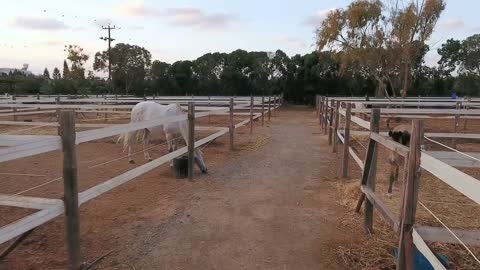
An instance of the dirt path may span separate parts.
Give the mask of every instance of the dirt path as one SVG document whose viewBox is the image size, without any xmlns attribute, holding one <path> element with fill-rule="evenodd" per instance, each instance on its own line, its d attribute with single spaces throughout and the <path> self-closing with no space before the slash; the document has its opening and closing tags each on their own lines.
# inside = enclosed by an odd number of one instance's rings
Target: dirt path
<svg viewBox="0 0 480 270">
<path fill-rule="evenodd" d="M 282 110 L 270 125 L 268 143 L 255 151 L 244 152 L 233 160 L 227 161 L 224 167 L 197 181 L 206 181 L 205 185 L 180 194 L 178 198 L 185 207 L 179 211 L 167 222 L 161 226 L 161 233 L 150 232 L 156 225 L 148 226 L 139 234 L 143 240 L 135 244 L 132 250 L 143 251 L 143 257 L 131 254 L 135 269 L 342 269 L 334 260 L 333 250 L 343 238 L 342 234 L 336 231 L 336 214 L 339 210 L 335 204 L 333 188 L 321 179 L 330 158 L 327 150 L 320 147 L 320 136 L 315 134 L 320 130 L 314 123 L 311 111 L 303 107 Z"/>
</svg>

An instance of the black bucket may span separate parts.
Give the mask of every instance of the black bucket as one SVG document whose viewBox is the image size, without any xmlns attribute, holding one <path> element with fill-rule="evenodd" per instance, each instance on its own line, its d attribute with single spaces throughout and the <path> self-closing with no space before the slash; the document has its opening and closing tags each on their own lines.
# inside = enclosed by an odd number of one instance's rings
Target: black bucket
<svg viewBox="0 0 480 270">
<path fill-rule="evenodd" d="M 176 178 L 178 179 L 187 178 L 188 176 L 188 156 L 182 156 L 173 160 L 173 166 Z"/>
</svg>

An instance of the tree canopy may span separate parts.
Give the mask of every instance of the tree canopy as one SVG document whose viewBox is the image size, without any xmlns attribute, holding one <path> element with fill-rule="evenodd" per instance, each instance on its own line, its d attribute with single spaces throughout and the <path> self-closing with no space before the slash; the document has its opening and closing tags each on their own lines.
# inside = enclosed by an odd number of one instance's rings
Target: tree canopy
<svg viewBox="0 0 480 270">
<path fill-rule="evenodd" d="M 411 75 L 418 64 L 418 59 L 422 59 L 425 52 L 426 42 L 431 35 L 436 24 L 445 6 L 444 0 L 415 0 L 403 1 L 355 0 L 346 9 L 337 9 L 330 12 L 327 17 L 321 24 L 317 30 L 317 43 L 319 51 L 327 48 L 331 50 L 339 50 L 342 67 L 342 71 L 362 73 L 376 82 L 376 95 L 389 95 L 389 90 L 392 95 L 399 93 L 403 96 L 407 95 L 410 84 Z"/>
</svg>

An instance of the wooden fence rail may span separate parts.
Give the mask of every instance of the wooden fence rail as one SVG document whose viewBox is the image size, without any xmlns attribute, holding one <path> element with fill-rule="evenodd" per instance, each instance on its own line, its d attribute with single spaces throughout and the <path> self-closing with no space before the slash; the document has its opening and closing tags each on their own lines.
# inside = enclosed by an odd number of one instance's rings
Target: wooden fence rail
<svg viewBox="0 0 480 270">
<path fill-rule="evenodd" d="M 364 220 L 365 228 L 369 233 L 373 233 L 373 209 L 376 209 L 400 236 L 399 247 L 399 256 L 397 262 L 397 269 L 413 269 L 414 251 L 414 246 L 426 257 L 435 269 L 446 269 L 426 243 L 424 239 L 430 242 L 458 243 L 458 239 L 454 238 L 446 229 L 441 228 L 420 226 L 415 224 L 415 215 L 418 197 L 418 190 L 420 179 L 420 168 L 429 172 L 475 202 L 480 204 L 480 181 L 421 151 L 422 140 L 424 135 L 423 130 L 423 121 L 414 119 L 412 123 L 413 128 L 410 148 L 395 142 L 380 132 L 379 125 L 381 114 L 385 111 L 389 113 L 399 111 L 390 109 L 352 110 L 350 102 L 345 102 L 346 110 L 341 109 L 339 103 L 328 103 L 328 97 L 319 96 L 318 101 L 318 115 L 320 123 L 324 120 L 328 125 L 320 125 L 330 136 L 332 114 L 335 114 L 335 125 L 332 133 L 343 145 L 343 155 L 341 177 L 347 177 L 349 173 L 349 157 L 351 156 L 362 170 L 361 189 L 362 193 L 356 208 L 357 213 L 365 202 L 365 210 Z M 398 215 L 393 213 L 388 207 L 375 193 L 375 183 L 377 150 L 379 144 L 405 158 L 406 162 L 406 171 L 402 197 L 401 213 Z M 364 162 L 360 159 L 350 145 L 350 134 L 362 134 L 370 137 Z M 462 242 L 475 246 L 480 246 L 480 231 L 473 231 L 453 229 Z M 351 114 L 355 111 L 370 112 L 370 122 Z M 345 120 L 345 127 L 343 131 L 337 130 L 337 116 L 343 116 Z M 351 131 L 351 122 L 370 131 L 367 132 Z M 444 109 L 449 114 L 461 114 L 457 112 L 452 112 Z M 438 136 L 446 136 L 449 134 L 438 134 Z M 440 114 L 438 111 L 430 110 L 432 112 Z M 420 109 L 426 112 L 430 109 Z M 474 138 L 478 136 L 468 136 Z"/>
<path fill-rule="evenodd" d="M 8 249 L 2 256 L 9 253 L 35 228 L 65 213 L 66 217 L 66 227 L 68 254 L 68 269 L 79 269 L 81 262 L 80 248 L 78 207 L 83 204 L 101 195 L 182 155 L 189 153 L 189 179 L 193 178 L 193 150 L 206 144 L 230 132 L 230 146 L 233 150 L 234 140 L 233 134 L 235 129 L 253 122 L 256 118 L 263 117 L 265 113 L 262 96 L 262 113 L 253 112 L 257 109 L 253 106 L 256 99 L 252 96 L 248 105 L 250 110 L 249 118 L 239 123 L 234 123 L 234 110 L 240 108 L 234 106 L 233 98 L 230 99 L 229 108 L 220 108 L 199 113 L 195 113 L 194 103 L 189 104 L 189 114 L 180 116 L 168 117 L 162 119 L 131 124 L 116 125 L 89 131 L 75 132 L 75 111 L 60 111 L 59 123 L 54 125 L 59 127 L 60 136 L 37 136 L 29 139 L 23 138 L 24 143 L 0 149 L 0 162 L 31 156 L 63 148 L 63 160 L 64 200 L 28 197 L 15 195 L 6 195 L 0 194 L 0 205 L 37 209 L 38 211 L 0 228 L 0 245 L 16 237 L 21 236 Z M 186 146 L 126 172 L 79 193 L 77 189 L 77 176 L 76 153 L 75 148 L 77 144 L 113 136 L 146 128 L 186 120 L 189 124 L 189 141 Z M 228 112 L 229 118 L 229 128 L 213 127 L 195 127 L 195 119 L 219 112 Z M 194 129 L 207 130 L 214 130 L 215 133 L 194 142 Z M 282 96 L 274 97 L 275 106 L 268 105 L 268 116 L 282 105 Z M 253 124 L 249 127 L 253 131 Z"/>
</svg>

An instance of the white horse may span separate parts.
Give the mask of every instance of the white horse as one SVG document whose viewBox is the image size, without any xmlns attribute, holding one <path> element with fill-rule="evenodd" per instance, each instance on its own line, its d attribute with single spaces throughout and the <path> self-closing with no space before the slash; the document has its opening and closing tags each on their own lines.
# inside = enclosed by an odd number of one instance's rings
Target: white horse
<svg viewBox="0 0 480 270">
<path fill-rule="evenodd" d="M 118 142 L 124 141 L 123 142 L 124 151 L 128 149 L 128 159 L 130 163 L 135 163 L 131 156 L 132 156 L 132 150 L 131 146 L 134 142 L 136 138 L 140 138 L 143 142 L 143 151 L 145 159 L 149 161 L 152 160 L 147 150 L 149 143 L 151 137 L 160 137 L 164 133 L 167 141 L 169 153 L 177 149 L 177 138 L 179 134 L 188 146 L 188 133 L 187 120 L 179 121 L 132 132 L 128 132 L 123 134 L 119 137 Z M 150 101 L 143 101 L 134 106 L 131 113 L 131 123 L 135 123 L 143 121 L 148 121 L 160 119 L 166 117 L 178 116 L 186 114 L 178 104 L 163 105 Z M 203 159 L 203 155 L 200 149 L 194 149 L 195 162 L 203 173 L 207 173 L 208 171 Z"/>
</svg>

